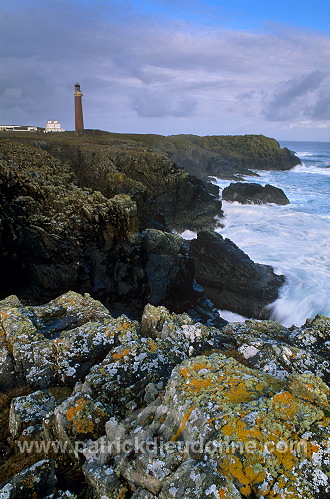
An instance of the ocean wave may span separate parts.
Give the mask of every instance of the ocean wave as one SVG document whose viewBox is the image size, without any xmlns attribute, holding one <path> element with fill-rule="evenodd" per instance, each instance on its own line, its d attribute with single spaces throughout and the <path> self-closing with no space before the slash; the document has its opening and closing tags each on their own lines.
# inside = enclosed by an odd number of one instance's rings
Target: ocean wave
<svg viewBox="0 0 330 499">
<path fill-rule="evenodd" d="M 298 165 L 291 169 L 291 172 L 300 173 L 304 173 L 322 175 L 330 176 L 330 168 L 327 168 L 323 166 L 307 165 L 304 163 L 300 164 L 302 165 Z"/>
</svg>

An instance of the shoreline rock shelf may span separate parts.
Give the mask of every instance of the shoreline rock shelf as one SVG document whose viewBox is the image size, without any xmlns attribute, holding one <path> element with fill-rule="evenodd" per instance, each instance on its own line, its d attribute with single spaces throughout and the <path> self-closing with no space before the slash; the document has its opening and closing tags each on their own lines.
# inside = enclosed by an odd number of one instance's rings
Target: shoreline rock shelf
<svg viewBox="0 0 330 499">
<path fill-rule="evenodd" d="M 34 480 L 45 483 L 38 491 L 38 497 L 71 497 L 78 492 L 97 498 L 214 498 L 230 497 L 241 499 L 253 497 L 273 499 L 275 490 L 277 498 L 326 499 L 330 491 L 329 476 L 329 459 L 330 389 L 326 384 L 330 379 L 329 351 L 330 319 L 322 316 L 307 321 L 303 326 L 286 328 L 275 322 L 249 320 L 244 323 L 230 323 L 219 329 L 194 322 L 188 315 L 171 313 L 164 307 L 146 306 L 140 321 L 133 321 L 124 316 L 113 318 L 103 305 L 90 297 L 69 292 L 42 306 L 25 306 L 14 295 L 0 302 L 2 354 L 1 390 L 29 384 L 29 393 L 12 398 L 7 421 L 10 438 L 5 455 L 14 467 L 5 470 L 11 475 L 0 487 L 0 496 L 15 498 L 18 490 L 26 497 L 32 497 Z M 23 469 L 23 453 L 18 452 L 18 443 L 55 442 L 64 452 L 42 455 L 35 450 L 29 468 Z M 66 456 L 81 476 L 78 488 L 65 481 L 59 462 Z M 0 478 L 4 472 L 0 463 Z"/>
</svg>

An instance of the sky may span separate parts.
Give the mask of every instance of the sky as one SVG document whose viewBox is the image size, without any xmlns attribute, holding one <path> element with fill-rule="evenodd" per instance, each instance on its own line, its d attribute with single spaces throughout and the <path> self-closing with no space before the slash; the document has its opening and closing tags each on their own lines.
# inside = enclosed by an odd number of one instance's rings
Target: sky
<svg viewBox="0 0 330 499">
<path fill-rule="evenodd" d="M 0 125 L 14 124 L 44 126 L 48 119 L 58 120 L 65 129 L 74 130 L 73 92 L 75 83 L 79 82 L 82 90 L 85 127 L 123 133 L 154 133 L 166 135 L 183 133 L 206 135 L 262 134 L 281 140 L 309 140 L 330 141 L 330 0 L 279 0 L 270 2 L 263 0 L 153 0 L 131 1 L 115 0 L 0 0 Z"/>
</svg>

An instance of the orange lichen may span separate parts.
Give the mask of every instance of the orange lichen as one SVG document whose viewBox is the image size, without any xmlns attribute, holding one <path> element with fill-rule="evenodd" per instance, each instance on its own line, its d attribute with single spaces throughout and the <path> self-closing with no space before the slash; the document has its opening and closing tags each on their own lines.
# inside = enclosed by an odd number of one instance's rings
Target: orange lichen
<svg viewBox="0 0 330 499">
<path fill-rule="evenodd" d="M 187 368 L 184 367 L 180 369 L 180 374 L 186 378 L 190 377 L 190 376 L 189 372 Z"/>
<path fill-rule="evenodd" d="M 188 411 L 183 417 L 179 428 L 178 429 L 175 435 L 172 436 L 170 440 L 172 442 L 176 440 L 181 434 L 182 432 L 186 427 L 187 422 L 192 412 L 195 408 L 196 407 L 193 407 L 188 410 Z"/>
<path fill-rule="evenodd" d="M 75 406 L 72 407 L 67 410 L 66 415 L 67 419 L 72 423 L 78 433 L 88 433 L 93 432 L 94 428 L 94 422 L 81 416 L 81 412 L 86 406 L 88 403 L 88 401 L 82 398 L 77 401 Z"/>
<path fill-rule="evenodd" d="M 305 450 L 306 448 L 306 453 L 307 457 L 312 458 L 314 453 L 318 453 L 320 451 L 321 447 L 314 442 L 307 442 L 306 445 Z"/>
<path fill-rule="evenodd" d="M 149 348 L 153 353 L 157 348 L 155 341 L 149 338 L 148 339 L 148 344 Z"/>
<path fill-rule="evenodd" d="M 225 392 L 224 395 L 231 400 L 230 401 L 234 403 L 239 402 L 249 402 L 255 398 L 255 391 L 249 391 L 246 386 L 245 382 L 240 379 L 233 379 L 227 384 L 230 386 L 230 390 Z"/>
<path fill-rule="evenodd" d="M 222 428 L 222 433 L 227 436 L 237 435 L 238 440 L 242 442 L 246 442 L 252 439 L 256 439 L 262 442 L 263 438 L 263 434 L 258 427 L 251 428 L 247 428 L 245 423 L 237 417 L 236 417 Z"/>
<path fill-rule="evenodd" d="M 241 487 L 240 490 L 241 494 L 245 496 L 249 496 L 250 495 L 252 490 L 250 486 L 248 485 Z"/>
<path fill-rule="evenodd" d="M 190 383 L 190 384 L 185 386 L 183 390 L 188 391 L 192 393 L 195 393 L 209 387 L 213 385 L 213 383 L 212 379 L 208 378 L 194 378 Z"/>
<path fill-rule="evenodd" d="M 127 488 L 124 486 L 120 489 L 119 494 L 119 499 L 125 499 L 127 491 Z"/>
<path fill-rule="evenodd" d="M 115 353 L 112 355 L 112 359 L 116 362 L 118 362 L 122 360 L 131 353 L 129 349 L 124 349 L 122 353 Z"/>
<path fill-rule="evenodd" d="M 242 485 L 240 489 L 241 494 L 245 496 L 249 496 L 253 490 L 255 485 L 261 482 L 265 479 L 266 475 L 265 471 L 260 471 L 259 466 L 255 467 L 254 465 L 258 464 L 257 458 L 251 456 L 251 458 L 245 466 L 237 456 L 232 454 L 226 456 L 223 461 L 221 465 L 221 472 L 231 480 L 233 480 L 233 477 L 237 479 Z"/>
<path fill-rule="evenodd" d="M 272 404 L 274 408 L 278 409 L 283 412 L 283 417 L 290 418 L 297 413 L 297 402 L 298 402 L 297 398 L 288 391 L 284 391 L 275 395 L 272 399 Z"/>
</svg>

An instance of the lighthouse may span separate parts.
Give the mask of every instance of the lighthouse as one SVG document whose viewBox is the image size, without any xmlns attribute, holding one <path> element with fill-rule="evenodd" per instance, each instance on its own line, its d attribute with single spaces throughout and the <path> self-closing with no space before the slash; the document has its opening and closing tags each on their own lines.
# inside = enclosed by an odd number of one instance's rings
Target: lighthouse
<svg viewBox="0 0 330 499">
<path fill-rule="evenodd" d="M 80 84 L 76 82 L 74 91 L 75 113 L 75 129 L 78 133 L 84 131 L 83 113 L 82 108 L 82 95 L 83 95 L 80 89 Z"/>
</svg>

